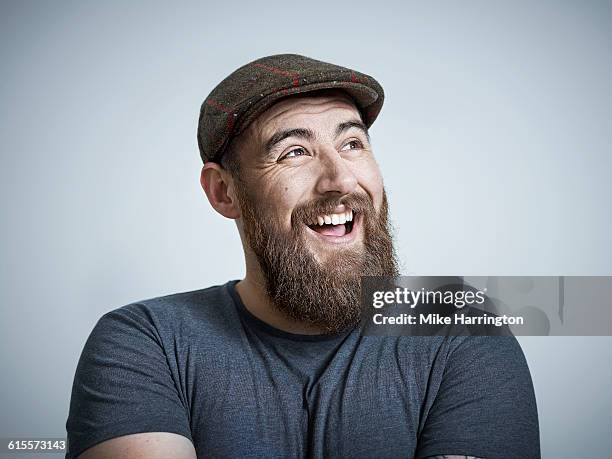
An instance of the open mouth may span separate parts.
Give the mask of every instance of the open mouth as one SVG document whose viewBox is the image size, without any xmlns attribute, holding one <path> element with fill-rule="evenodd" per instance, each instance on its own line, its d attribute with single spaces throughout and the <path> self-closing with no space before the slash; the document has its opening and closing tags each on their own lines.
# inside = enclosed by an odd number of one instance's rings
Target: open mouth
<svg viewBox="0 0 612 459">
<path fill-rule="evenodd" d="M 308 227 L 315 232 L 321 235 L 331 237 L 343 237 L 349 234 L 353 231 L 355 221 L 358 216 L 358 214 L 351 209 L 347 210 L 348 211 L 328 214 L 322 214 L 316 217 L 316 220 L 309 223 Z"/>
</svg>

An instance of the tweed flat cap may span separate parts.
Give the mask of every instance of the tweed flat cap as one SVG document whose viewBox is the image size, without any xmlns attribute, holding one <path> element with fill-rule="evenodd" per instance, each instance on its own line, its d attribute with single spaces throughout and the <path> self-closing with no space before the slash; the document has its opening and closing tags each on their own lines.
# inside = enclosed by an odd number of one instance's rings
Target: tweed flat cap
<svg viewBox="0 0 612 459">
<path fill-rule="evenodd" d="M 343 67 L 294 54 L 280 54 L 260 58 L 237 69 L 216 86 L 201 105 L 197 136 L 200 153 L 202 160 L 219 162 L 230 139 L 238 135 L 254 120 L 269 107 L 283 97 L 323 89 L 339 89 L 348 93 L 354 100 L 362 115 L 364 123 L 370 127 L 380 112 L 384 99 L 384 92 L 380 84 L 371 76 Z"/>
</svg>

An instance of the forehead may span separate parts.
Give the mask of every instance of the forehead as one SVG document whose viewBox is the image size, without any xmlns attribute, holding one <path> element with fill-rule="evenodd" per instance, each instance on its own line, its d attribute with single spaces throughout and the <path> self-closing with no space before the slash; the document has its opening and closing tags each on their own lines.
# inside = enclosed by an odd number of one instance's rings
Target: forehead
<svg viewBox="0 0 612 459">
<path fill-rule="evenodd" d="M 262 113 L 247 129 L 251 135 L 263 140 L 277 129 L 288 127 L 298 127 L 293 125 L 297 123 L 322 121 L 332 117 L 340 117 L 348 119 L 361 119 L 361 115 L 352 98 L 342 91 L 334 90 L 329 90 L 317 93 L 292 96 L 282 99 Z"/>
</svg>

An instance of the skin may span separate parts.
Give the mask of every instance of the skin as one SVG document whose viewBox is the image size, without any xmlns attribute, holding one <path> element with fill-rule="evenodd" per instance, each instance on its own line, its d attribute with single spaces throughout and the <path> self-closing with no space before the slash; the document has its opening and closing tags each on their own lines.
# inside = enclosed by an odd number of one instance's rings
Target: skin
<svg viewBox="0 0 612 459">
<path fill-rule="evenodd" d="M 377 211 L 381 208 L 383 192 L 383 180 L 366 133 L 357 127 L 351 127 L 337 135 L 336 126 L 346 122 L 361 122 L 360 114 L 352 100 L 343 93 L 332 91 L 324 95 L 293 97 L 281 100 L 258 117 L 241 135 L 238 142 L 241 166 L 241 179 L 258 202 L 265 203 L 281 224 L 285 231 L 290 232 L 292 213 L 297 206 L 314 199 L 330 196 L 341 197 L 351 193 L 369 194 Z M 275 310 L 265 292 L 265 283 L 257 259 L 245 240 L 240 210 L 236 197 L 234 178 L 218 164 L 208 162 L 202 169 L 201 184 L 213 208 L 222 215 L 235 220 L 241 237 L 245 257 L 246 277 L 237 284 L 237 290 L 246 307 L 255 316 L 275 327 L 288 332 L 304 334 L 318 334 L 322 331 L 303 323 L 297 323 Z M 318 261 L 323 264 L 346 246 L 330 242 L 308 229 L 306 242 Z M 277 132 L 290 129 L 305 129 L 314 133 L 311 139 L 294 136 L 286 138 L 270 151 L 266 150 L 266 144 Z M 357 236 L 350 244 L 363 244 L 363 226 Z M 344 211 L 344 207 L 338 207 L 336 211 Z"/>
<path fill-rule="evenodd" d="M 459 455 L 438 455 L 434 456 L 430 456 L 428 459 L 482 459 L 475 456 Z"/>
<path fill-rule="evenodd" d="M 241 164 L 241 178 L 257 201 L 264 203 L 274 212 L 285 231 L 290 231 L 292 210 L 302 203 L 325 196 L 342 196 L 352 193 L 364 193 L 370 196 L 376 210 L 380 210 L 383 193 L 383 181 L 366 134 L 355 126 L 336 136 L 336 127 L 341 123 L 361 120 L 359 112 L 351 99 L 342 93 L 332 91 L 325 95 L 292 97 L 278 102 L 257 118 L 237 140 Z M 249 311 L 257 317 L 275 327 L 292 333 L 317 334 L 322 332 L 303 323 L 295 323 L 275 310 L 265 292 L 265 282 L 256 257 L 245 240 L 240 208 L 232 175 L 216 163 L 206 163 L 201 172 L 201 184 L 212 207 L 223 216 L 235 220 L 241 237 L 246 262 L 246 277 L 237 284 L 238 293 Z M 155 459 L 159 458 L 196 459 L 196 452 L 190 440 L 180 435 L 166 432 L 147 432 L 114 438 L 100 443 L 81 454 L 79 459 Z M 323 263 L 347 245 L 332 242 L 307 231 L 307 244 L 319 262 Z M 277 131 L 294 128 L 309 129 L 314 135 L 311 140 L 293 136 L 284 140 L 268 153 L 265 148 L 268 141 Z M 349 244 L 363 244 L 363 234 L 359 233 Z M 468 458 L 472 456 L 436 456 L 436 458 Z"/>
<path fill-rule="evenodd" d="M 194 446 L 189 439 L 181 435 L 167 432 L 147 432 L 118 437 L 104 441 L 90 448 L 78 456 L 78 459 L 164 459 L 168 458 L 183 459 L 196 459 L 196 454 Z"/>
</svg>

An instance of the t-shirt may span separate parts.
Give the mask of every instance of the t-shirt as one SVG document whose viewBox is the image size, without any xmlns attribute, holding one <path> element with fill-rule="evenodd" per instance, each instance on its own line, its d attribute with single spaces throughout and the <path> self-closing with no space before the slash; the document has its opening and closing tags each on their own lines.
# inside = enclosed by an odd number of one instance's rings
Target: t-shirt
<svg viewBox="0 0 612 459">
<path fill-rule="evenodd" d="M 123 306 L 101 316 L 85 345 L 76 370 L 67 424 L 69 459 L 100 442 L 123 435 L 144 432 L 171 432 L 190 438 L 199 457 L 333 457 L 420 458 L 444 454 L 472 455 L 487 458 L 540 458 L 537 411 L 531 377 L 523 354 L 515 337 L 467 336 L 365 336 L 358 327 L 333 335 L 300 335 L 281 331 L 256 318 L 245 307 L 235 289 L 236 280 L 223 285 L 155 298 Z"/>
</svg>

